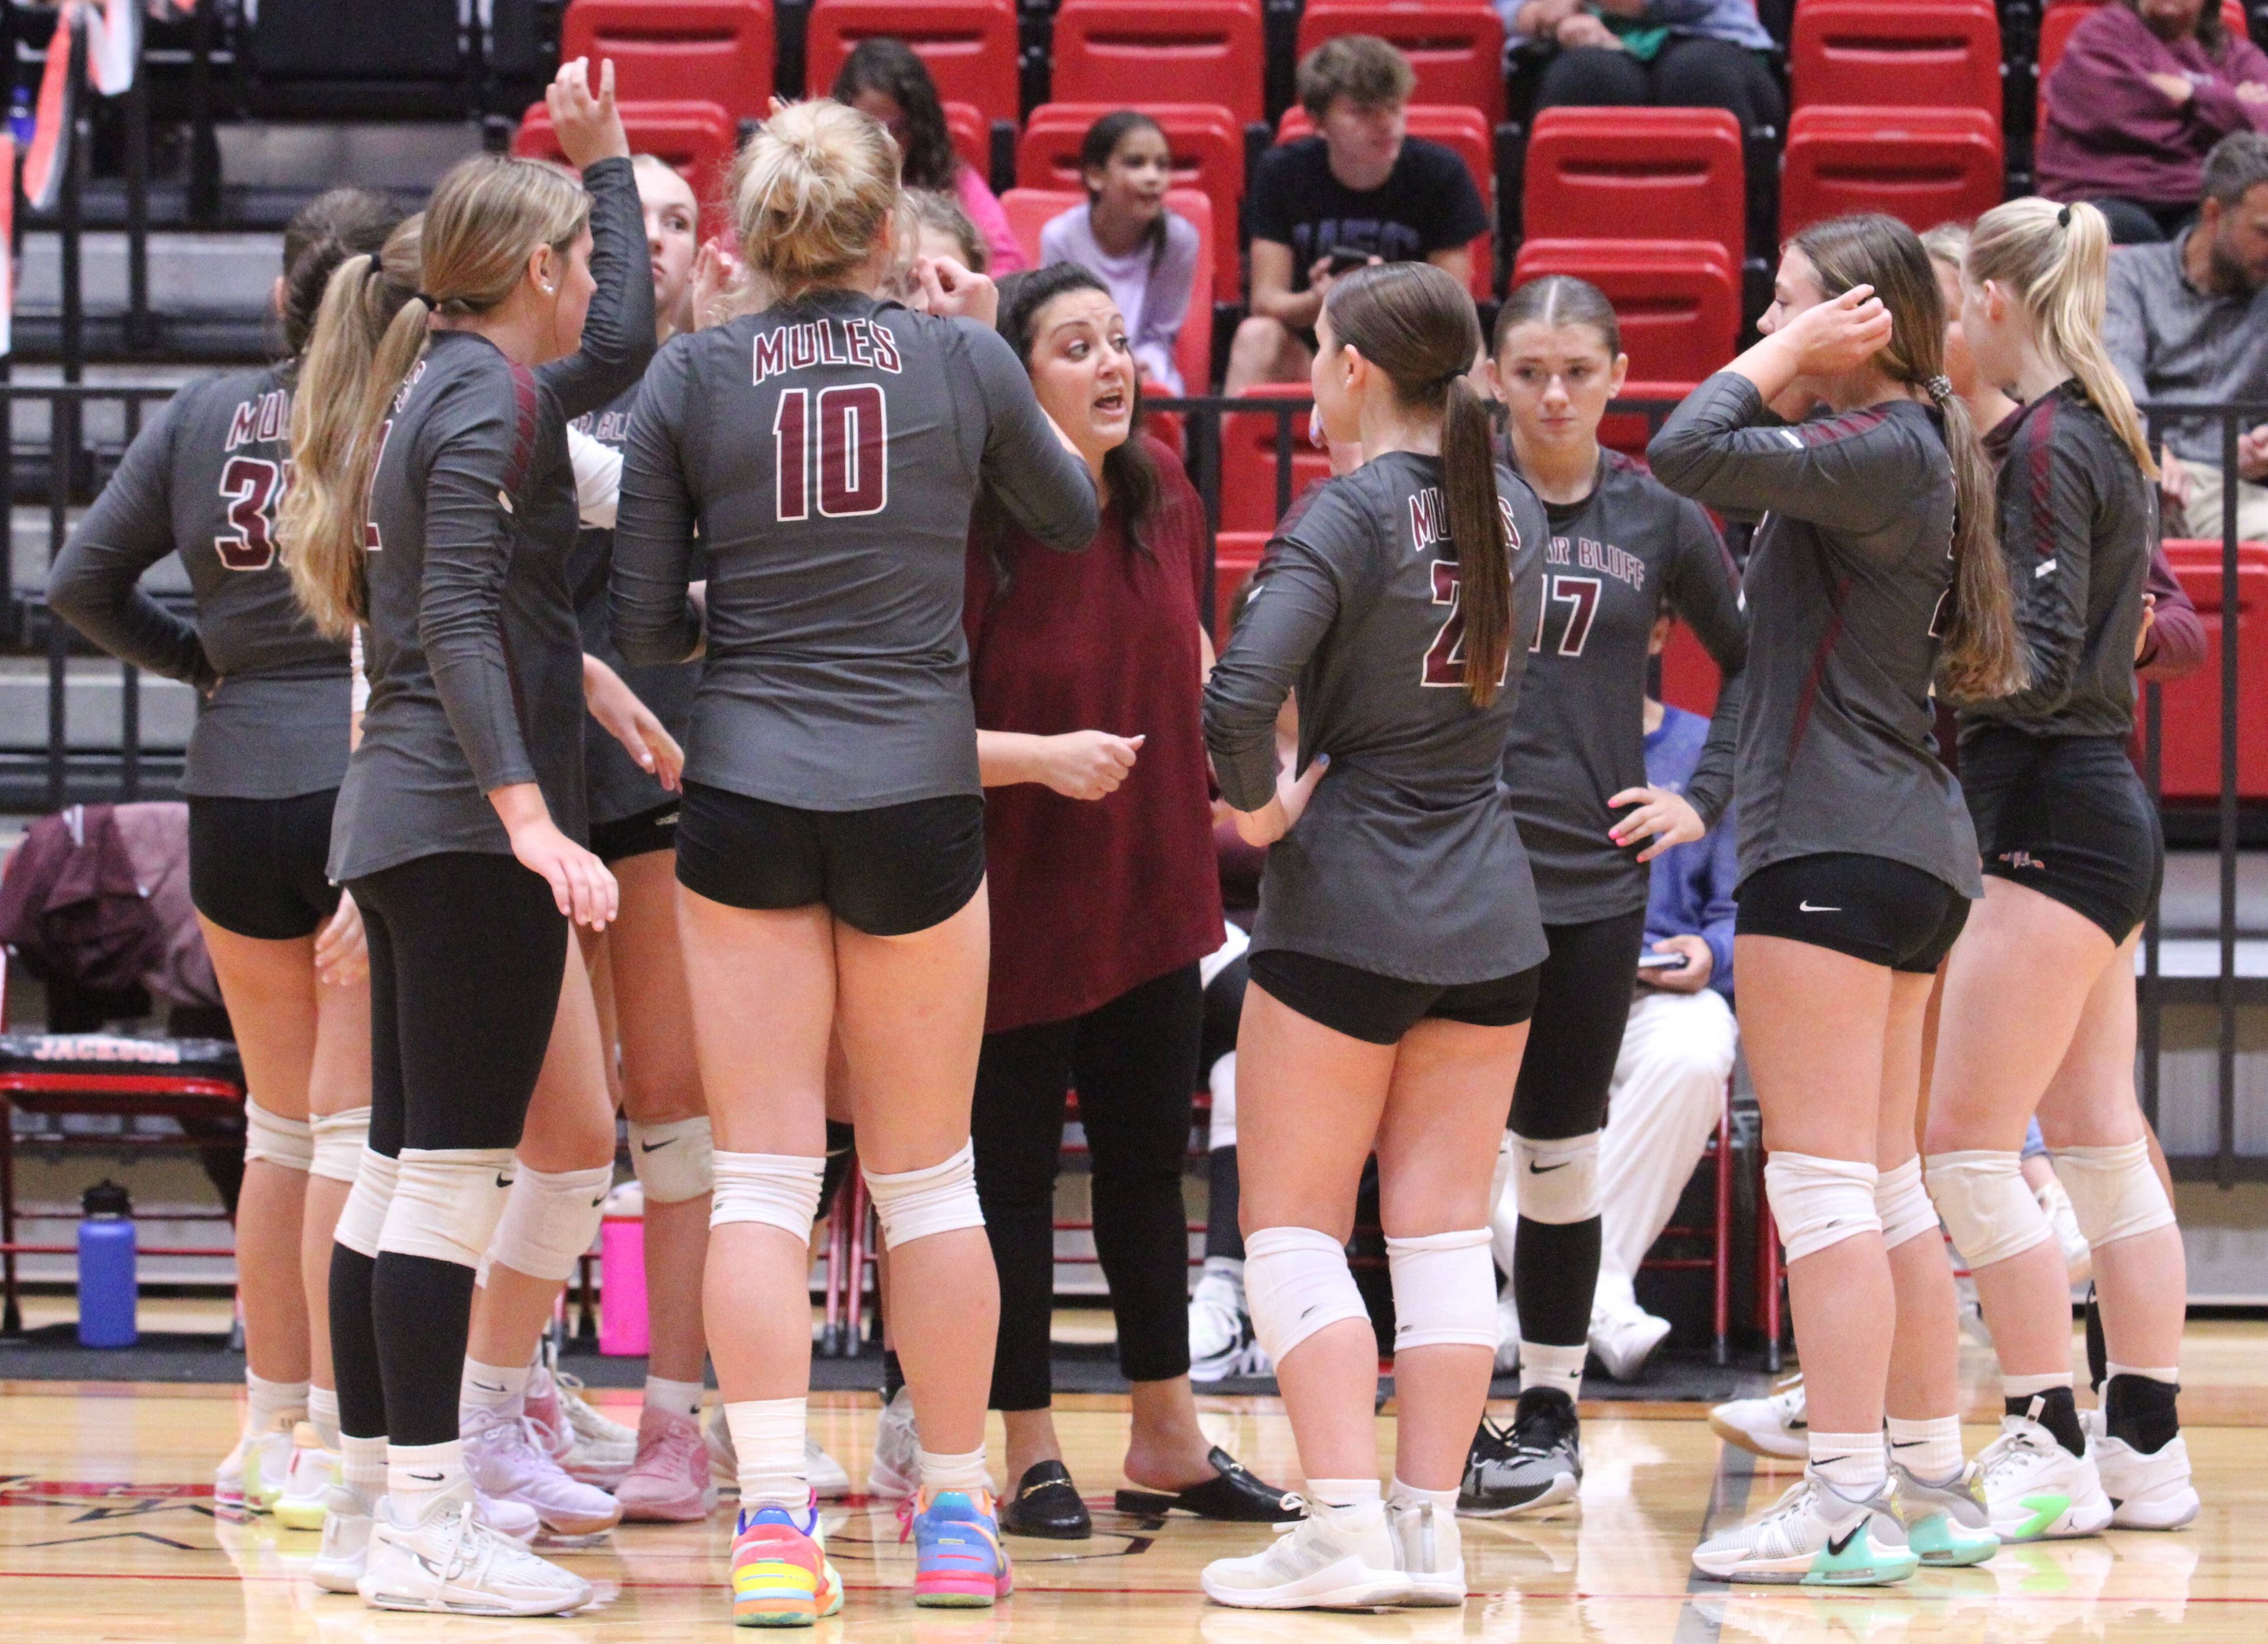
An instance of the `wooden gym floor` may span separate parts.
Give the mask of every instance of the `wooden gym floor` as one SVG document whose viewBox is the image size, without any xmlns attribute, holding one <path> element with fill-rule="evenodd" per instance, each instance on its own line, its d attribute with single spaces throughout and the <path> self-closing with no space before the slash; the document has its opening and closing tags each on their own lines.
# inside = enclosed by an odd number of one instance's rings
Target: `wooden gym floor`
<svg viewBox="0 0 2268 1644">
<path fill-rule="evenodd" d="M 1696 1406 L 1620 1404 L 1586 1406 L 1586 1476 L 1580 1513 L 1537 1522 L 1466 1523 L 1464 1545 L 1475 1597 L 1465 1610 L 1354 1617 L 1227 1611 L 1204 1603 L 1194 1580 L 1205 1559 L 1264 1545 L 1266 1530 L 1138 1520 L 1098 1508 L 1095 1537 L 1084 1544 L 1014 1541 L 1020 1591 L 994 1612 L 917 1611 L 909 1602 L 909 1564 L 891 1512 L 851 1502 L 835 1515 L 830 1547 L 850 1589 L 846 1611 L 818 1636 L 900 1644 L 991 1644 L 1111 1639 L 1117 1644 L 1445 1644 L 1464 1639 L 1529 1644 L 2069 1644 L 2087 1640 L 2258 1640 L 2268 1617 L 2268 1323 L 2193 1323 L 2183 1404 L 2205 1513 L 2186 1532 L 2132 1533 L 2010 1550 L 1973 1571 L 1927 1573 L 1883 1594 L 1724 1588 L 1690 1580 L 1687 1553 L 1699 1533 L 1770 1502 L 1795 1473 L 1719 1444 Z M 301 1574 L 317 1537 L 212 1517 L 210 1470 L 237 1431 L 234 1390 L 183 1385 L 0 1382 L 0 1640 L 48 1640 L 466 1644 L 728 1637 L 721 1562 L 730 1535 L 724 1509 L 700 1526 L 626 1526 L 597 1550 L 563 1556 L 600 1589 L 599 1605 L 572 1618 L 525 1622 L 378 1614 L 351 1598 L 317 1594 Z M 1123 1434 L 1123 1400 L 1096 1397 L 1059 1400 L 1058 1419 L 1072 1468 L 1092 1503 L 1108 1504 Z M 1204 1400 L 1211 1435 L 1272 1480 L 1297 1483 L 1291 1432 L 1273 1400 Z M 813 1416 L 820 1440 L 862 1478 L 874 1420 L 871 1396 L 816 1395 Z M 1988 1361 L 1970 1353 L 1972 1452 L 1992 1436 Z M 600 1393 L 601 1404 L 634 1420 L 635 1395 Z"/>
</svg>

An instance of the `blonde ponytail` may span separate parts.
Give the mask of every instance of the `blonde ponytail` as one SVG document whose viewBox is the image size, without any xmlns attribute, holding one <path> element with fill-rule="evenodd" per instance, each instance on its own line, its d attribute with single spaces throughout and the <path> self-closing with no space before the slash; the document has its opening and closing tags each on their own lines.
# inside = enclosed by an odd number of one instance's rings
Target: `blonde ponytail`
<svg viewBox="0 0 2268 1644">
<path fill-rule="evenodd" d="M 831 100 L 817 100 L 784 107 L 762 126 L 742 149 L 727 188 L 746 267 L 778 299 L 791 300 L 815 289 L 841 284 L 863 264 L 894 225 L 901 197 L 899 151 L 887 129 L 870 115 Z"/>
<path fill-rule="evenodd" d="M 2106 217 L 2095 206 L 2083 203 L 2062 205 L 2035 196 L 2007 202 L 1985 213 L 1972 228 L 1963 269 L 1964 281 L 1975 286 L 1996 281 L 2023 307 L 2043 354 L 2068 371 L 2128 449 L 2144 475 L 2154 483 L 2160 476 L 2143 418 L 2101 340 L 2106 309 L 2110 237 Z"/>
</svg>

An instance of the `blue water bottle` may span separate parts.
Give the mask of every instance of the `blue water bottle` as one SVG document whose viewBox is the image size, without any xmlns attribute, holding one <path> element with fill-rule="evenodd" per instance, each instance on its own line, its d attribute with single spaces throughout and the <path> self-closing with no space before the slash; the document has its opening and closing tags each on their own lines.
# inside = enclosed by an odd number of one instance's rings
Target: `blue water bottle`
<svg viewBox="0 0 2268 1644">
<path fill-rule="evenodd" d="M 83 1218 L 77 1231 L 78 1341 L 87 1348 L 132 1347 L 137 1340 L 136 1240 L 129 1194 L 122 1186 L 107 1178 L 86 1191 L 83 1198 Z"/>
</svg>

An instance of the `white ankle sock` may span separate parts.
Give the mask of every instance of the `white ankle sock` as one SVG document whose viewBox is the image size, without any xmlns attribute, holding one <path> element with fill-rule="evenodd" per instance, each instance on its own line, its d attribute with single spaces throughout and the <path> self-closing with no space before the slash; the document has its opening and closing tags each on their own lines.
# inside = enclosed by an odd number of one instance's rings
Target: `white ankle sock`
<svg viewBox="0 0 2268 1644">
<path fill-rule="evenodd" d="M 1911 1421 L 1889 1416 L 1886 1422 L 1891 1457 L 1918 1478 L 1935 1484 L 1957 1475 L 1966 1464 L 1957 1414 Z"/>
<path fill-rule="evenodd" d="M 1887 1459 L 1881 1434 L 1828 1434 L 1815 1429 L 1808 1433 L 1808 1456 L 1812 1467 L 1839 1493 L 1854 1500 L 1867 1499 L 1880 1493 L 1887 1480 Z"/>
<path fill-rule="evenodd" d="M 2073 1386 L 2073 1376 L 2069 1371 L 2020 1375 L 2002 1375 L 2003 1398 L 2011 1399 L 2029 1398 L 2057 1388 L 2070 1389 Z"/>
<path fill-rule="evenodd" d="M 270 1381 L 254 1375 L 248 1368 L 246 1375 L 249 1404 L 248 1430 L 255 1433 L 273 1430 L 285 1417 L 295 1420 L 306 1412 L 311 1383 L 304 1380 L 296 1382 Z"/>
<path fill-rule="evenodd" d="M 2124 1375 L 2140 1377 L 2176 1386 L 2179 1385 L 2179 1370 L 2177 1366 L 2156 1368 L 2136 1367 L 2112 1361 L 2105 1364 L 2106 1378 Z"/>
<path fill-rule="evenodd" d="M 466 1359 L 460 1381 L 460 1406 L 463 1413 L 497 1412 L 515 1414 L 523 1410 L 531 1369 L 526 1365 L 512 1368 L 496 1366 Z"/>
<path fill-rule="evenodd" d="M 670 1380 L 649 1375 L 645 1381 L 644 1397 L 645 1405 L 697 1419 L 701 1412 L 704 1392 L 703 1382 Z"/>
<path fill-rule="evenodd" d="M 1324 1518 L 1343 1521 L 1348 1518 L 1359 1519 L 1382 1511 L 1383 1493 L 1377 1478 L 1308 1478 L 1303 1495 L 1313 1512 Z"/>
<path fill-rule="evenodd" d="M 742 1511 L 754 1511 L 758 1506 L 771 1505 L 799 1512 L 809 1503 L 810 1489 L 804 1457 L 807 1415 L 807 1398 L 727 1401 L 723 1407 L 735 1448 Z"/>
<path fill-rule="evenodd" d="M 1579 1398 L 1587 1345 L 1565 1345 L 1531 1343 L 1524 1339 L 1521 1343 L 1521 1384 L 1522 1392 L 1536 1387 L 1554 1388 L 1565 1392 L 1572 1401 Z"/>
<path fill-rule="evenodd" d="M 394 1502 L 396 1522 L 414 1522 L 432 1499 L 466 1479 L 461 1441 L 453 1440 L 427 1446 L 387 1445 L 386 1492 Z"/>
<path fill-rule="evenodd" d="M 335 1451 L 340 1448 L 341 1438 L 337 1395 L 335 1389 L 310 1386 L 307 1401 L 307 1418 L 325 1448 Z"/>
<path fill-rule="evenodd" d="M 923 1491 L 990 1491 L 990 1485 L 983 1446 L 966 1453 L 939 1453 L 923 1449 L 917 1449 L 919 1482 Z"/>
<path fill-rule="evenodd" d="M 1459 1493 L 1454 1487 L 1445 1490 L 1428 1490 L 1408 1484 L 1397 1475 L 1393 1479 L 1388 1500 L 1391 1504 L 1413 1507 L 1428 1503 L 1454 1513 Z"/>
<path fill-rule="evenodd" d="M 387 1494 L 388 1478 L 388 1445 L 384 1436 L 366 1438 L 342 1434 L 339 1441 L 343 1481 L 369 1501 Z"/>
</svg>

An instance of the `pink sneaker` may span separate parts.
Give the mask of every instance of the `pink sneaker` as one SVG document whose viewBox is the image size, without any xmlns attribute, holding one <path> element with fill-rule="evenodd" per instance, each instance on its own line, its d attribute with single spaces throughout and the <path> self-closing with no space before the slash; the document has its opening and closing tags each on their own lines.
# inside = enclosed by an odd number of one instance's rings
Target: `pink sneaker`
<svg viewBox="0 0 2268 1644">
<path fill-rule="evenodd" d="M 716 1488 L 711 1478 L 710 1459 L 699 1426 L 691 1417 L 647 1405 L 640 1420 L 635 1463 L 614 1493 L 626 1520 L 643 1522 L 688 1522 L 704 1518 L 716 1505 Z"/>
</svg>

